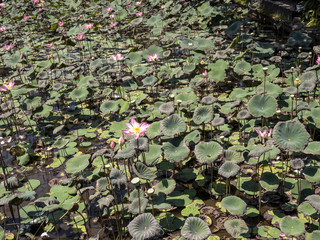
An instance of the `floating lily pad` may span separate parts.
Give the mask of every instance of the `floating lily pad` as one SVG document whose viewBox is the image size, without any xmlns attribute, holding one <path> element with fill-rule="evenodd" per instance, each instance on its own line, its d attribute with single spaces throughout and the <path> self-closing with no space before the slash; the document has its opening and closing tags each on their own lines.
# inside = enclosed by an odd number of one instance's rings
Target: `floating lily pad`
<svg viewBox="0 0 320 240">
<path fill-rule="evenodd" d="M 260 117 L 262 116 L 266 118 L 272 117 L 276 111 L 277 104 L 276 100 L 272 97 L 267 95 L 263 96 L 264 95 L 255 95 L 255 96 L 251 98 L 248 104 L 248 108 L 251 114 L 255 117 Z"/>
<path fill-rule="evenodd" d="M 72 158 L 66 162 L 66 172 L 70 173 L 74 173 L 79 172 L 85 169 L 89 164 L 89 160 L 91 155 L 89 154 L 86 154 L 82 155 L 75 157 Z"/>
<path fill-rule="evenodd" d="M 289 236 L 297 236 L 301 234 L 305 231 L 304 223 L 302 220 L 295 217 L 286 216 L 280 220 L 280 228 L 282 232 Z"/>
<path fill-rule="evenodd" d="M 233 215 L 243 215 L 246 211 L 247 204 L 240 198 L 235 196 L 229 196 L 224 198 L 223 198 L 221 202 L 221 206 L 226 209 Z"/>
</svg>

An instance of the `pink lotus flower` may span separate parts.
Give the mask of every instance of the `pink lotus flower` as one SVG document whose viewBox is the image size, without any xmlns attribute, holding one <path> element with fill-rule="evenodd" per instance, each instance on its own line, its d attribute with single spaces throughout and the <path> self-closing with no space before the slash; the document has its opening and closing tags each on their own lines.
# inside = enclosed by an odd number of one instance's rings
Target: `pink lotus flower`
<svg viewBox="0 0 320 240">
<path fill-rule="evenodd" d="M 134 135 L 135 139 L 138 139 L 140 135 L 142 135 L 146 132 L 150 125 L 145 122 L 142 122 L 140 125 L 134 118 L 130 118 L 130 124 L 128 123 L 126 123 L 126 127 L 127 125 L 128 129 L 122 130 L 122 132 L 127 135 Z"/>
<path fill-rule="evenodd" d="M 116 61 L 119 60 L 123 60 L 124 58 L 121 53 L 117 53 L 119 54 L 109 56 L 114 60 Z"/>
<path fill-rule="evenodd" d="M 122 146 L 123 145 L 125 141 L 123 136 L 121 134 L 121 136 L 118 141 L 119 145 Z"/>
<path fill-rule="evenodd" d="M 111 19 L 113 19 L 115 16 L 115 14 L 110 14 L 109 17 Z"/>
<path fill-rule="evenodd" d="M 320 56 L 318 56 L 316 62 L 318 64 L 320 64 Z"/>
<path fill-rule="evenodd" d="M 206 69 L 202 74 L 205 78 L 206 77 L 208 76 L 208 73 Z"/>
<path fill-rule="evenodd" d="M 127 7 L 131 7 L 133 5 L 129 4 L 128 3 Z"/>
<path fill-rule="evenodd" d="M 25 14 L 24 15 L 24 19 L 27 20 L 30 18 L 30 17 Z"/>
<path fill-rule="evenodd" d="M 0 3 L 0 7 L 5 7 L 5 3 Z"/>
<path fill-rule="evenodd" d="M 279 236 L 280 237 L 282 238 L 286 236 L 284 233 L 280 233 Z"/>
<path fill-rule="evenodd" d="M 76 36 L 77 40 L 82 40 L 84 35 L 85 34 L 80 34 Z"/>
<path fill-rule="evenodd" d="M 11 45 L 4 45 L 2 49 L 7 51 L 13 49 L 13 47 L 14 47 L 12 43 L 9 44 Z"/>
<path fill-rule="evenodd" d="M 0 29 L 0 31 L 5 31 L 6 30 L 6 26 L 1 26 Z"/>
<path fill-rule="evenodd" d="M 140 12 L 136 13 L 136 16 L 139 17 L 143 15 L 143 12 Z"/>
<path fill-rule="evenodd" d="M 13 89 L 14 85 L 15 85 L 14 82 L 9 82 L 8 84 L 4 83 L 0 89 L 0 91 L 5 91 L 3 92 L 8 91 L 12 89 Z"/>
<path fill-rule="evenodd" d="M 63 21 L 59 21 L 58 24 L 61 28 L 64 24 L 64 22 Z"/>
<path fill-rule="evenodd" d="M 93 27 L 93 23 L 86 23 L 84 26 L 85 29 L 91 29 Z"/>
<path fill-rule="evenodd" d="M 117 22 L 111 22 L 110 25 L 110 27 L 115 27 L 117 24 Z"/>
<path fill-rule="evenodd" d="M 136 3 L 137 7 L 139 4 L 140 6 L 142 2 L 141 1 L 137 1 Z"/>
<path fill-rule="evenodd" d="M 114 9 L 111 7 L 107 8 L 106 9 L 107 12 L 110 12 Z"/>
<path fill-rule="evenodd" d="M 157 54 L 156 53 L 152 55 L 150 55 L 152 54 L 148 55 L 148 62 L 155 61 L 159 58 Z"/>
<path fill-rule="evenodd" d="M 261 130 L 257 129 L 256 132 L 258 133 L 259 137 L 263 138 L 264 139 L 270 137 L 272 133 L 272 129 L 269 130 L 269 132 L 266 130 L 265 129 L 262 133 Z"/>
<path fill-rule="evenodd" d="M 295 25 L 292 26 L 292 29 L 295 30 L 299 28 L 299 26 L 295 24 Z"/>
<path fill-rule="evenodd" d="M 54 43 L 55 42 L 50 42 L 52 43 L 47 44 L 47 47 L 52 47 Z"/>
<path fill-rule="evenodd" d="M 39 0 L 33 0 L 34 4 L 35 3 L 39 2 Z"/>
</svg>

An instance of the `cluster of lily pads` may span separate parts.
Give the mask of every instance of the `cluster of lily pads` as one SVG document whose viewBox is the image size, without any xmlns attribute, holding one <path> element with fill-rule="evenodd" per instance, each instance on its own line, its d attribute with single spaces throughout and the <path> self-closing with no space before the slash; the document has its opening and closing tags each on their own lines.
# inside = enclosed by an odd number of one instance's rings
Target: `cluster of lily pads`
<svg viewBox="0 0 320 240">
<path fill-rule="evenodd" d="M 292 238 L 299 239 L 319 239 L 320 190 L 319 149 L 320 108 L 319 101 L 320 49 L 311 47 L 312 39 L 302 31 L 294 30 L 284 42 L 271 41 L 272 28 L 263 29 L 250 16 L 251 9 L 242 7 L 228 0 L 203 1 L 125 0 L 105 1 L 14 0 L 0 3 L 1 34 L 0 47 L 1 100 L 0 123 L 0 207 L 0 238 L 11 239 L 38 237 L 56 239 L 195 239 L 255 238 L 266 239 Z"/>
</svg>

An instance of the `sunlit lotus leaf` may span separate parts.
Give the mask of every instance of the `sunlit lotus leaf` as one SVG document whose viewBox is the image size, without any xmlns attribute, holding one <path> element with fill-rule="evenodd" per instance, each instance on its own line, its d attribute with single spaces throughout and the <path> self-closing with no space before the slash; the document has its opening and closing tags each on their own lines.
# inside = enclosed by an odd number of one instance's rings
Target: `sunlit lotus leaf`
<svg viewBox="0 0 320 240">
<path fill-rule="evenodd" d="M 312 81 L 303 81 L 299 87 L 300 92 L 302 90 L 309 92 L 312 92 L 316 86 L 316 83 Z"/>
<path fill-rule="evenodd" d="M 196 104 L 197 102 L 197 98 L 195 94 L 193 93 L 195 92 L 189 92 L 187 93 L 181 93 L 176 96 L 174 100 L 174 104 L 177 105 L 180 103 L 181 106 L 186 106 L 191 105 L 187 103 L 190 101 L 192 101 L 192 103 Z"/>
<path fill-rule="evenodd" d="M 234 69 L 235 72 L 240 75 L 246 75 L 250 73 L 251 67 L 250 63 L 249 63 L 245 61 L 241 61 L 237 63 Z"/>
<path fill-rule="evenodd" d="M 226 178 L 229 178 L 234 176 L 237 175 L 240 169 L 240 168 L 236 163 L 228 161 L 225 161 L 219 168 L 218 173 L 222 176 Z"/>
<path fill-rule="evenodd" d="M 181 234 L 184 238 L 188 239 L 197 240 L 202 240 L 207 238 L 211 233 L 211 231 L 207 224 L 200 218 L 198 217 L 188 217 L 185 222 L 181 230 Z"/>
<path fill-rule="evenodd" d="M 99 207 L 102 211 L 103 208 L 108 208 L 113 201 L 114 199 L 114 197 L 110 194 L 100 200 L 99 201 Z"/>
<path fill-rule="evenodd" d="M 256 47 L 255 48 L 259 53 L 266 54 L 270 55 L 274 53 L 274 48 L 273 44 L 272 44 L 268 42 L 264 42 L 258 41 L 256 42 L 255 43 Z"/>
<path fill-rule="evenodd" d="M 140 18 L 133 19 L 130 23 L 131 25 L 136 26 L 140 24 L 142 21 L 143 23 L 144 18 L 142 17 L 138 17 Z"/>
<path fill-rule="evenodd" d="M 174 113 L 174 106 L 172 102 L 168 102 L 166 103 L 162 103 L 164 104 L 160 105 L 159 109 L 160 113 L 161 113 L 168 115 L 172 115 L 170 114 Z"/>
<path fill-rule="evenodd" d="M 311 195 L 307 197 L 306 196 L 306 200 L 310 203 L 310 205 L 316 209 L 319 214 L 320 210 L 320 196 L 316 194 L 312 194 L 314 195 Z"/>
<path fill-rule="evenodd" d="M 308 47 L 311 42 L 312 42 L 312 38 L 308 36 L 308 34 L 300 32 L 301 31 L 292 31 L 289 36 L 289 38 L 286 44 L 289 46 L 293 47 L 297 46 L 298 47 Z"/>
<path fill-rule="evenodd" d="M 133 166 L 133 170 L 134 172 L 139 178 L 148 180 L 149 181 L 153 181 L 156 176 L 156 175 L 153 170 L 150 170 L 152 169 L 144 164 L 145 163 L 140 162 L 136 162 Z"/>
<path fill-rule="evenodd" d="M 139 240 L 143 240 L 160 239 L 163 234 L 163 230 L 162 230 L 160 225 L 151 213 L 143 213 L 134 218 L 129 224 L 128 226 L 128 230 L 131 236 L 135 239 Z"/>
<path fill-rule="evenodd" d="M 70 94 L 70 96 L 72 99 L 78 101 L 76 100 L 82 101 L 86 99 L 89 93 L 87 89 L 83 87 L 77 87 L 79 88 L 75 88 Z"/>
<path fill-rule="evenodd" d="M 145 74 L 147 72 L 148 68 L 145 66 L 138 66 L 133 69 L 133 73 L 131 73 L 135 76 L 141 76 Z"/>
<path fill-rule="evenodd" d="M 213 41 L 208 39 L 202 38 L 198 37 L 200 38 L 196 38 L 195 41 L 197 41 L 199 46 L 198 47 L 197 49 L 202 50 L 206 50 L 214 48 L 214 43 Z"/>
<path fill-rule="evenodd" d="M 126 64 L 130 67 L 132 67 L 141 63 L 142 59 L 141 54 L 141 52 L 132 52 L 128 54 L 126 60 L 125 59 Z"/>
<path fill-rule="evenodd" d="M 106 188 L 109 182 L 107 178 L 105 177 L 98 179 L 96 183 L 96 190 L 100 192 L 103 192 L 107 190 Z"/>
<path fill-rule="evenodd" d="M 120 189 L 122 186 L 126 186 L 127 184 L 127 177 L 124 173 L 124 172 L 118 169 L 114 168 L 112 168 L 110 172 L 110 178 L 112 185 L 116 186 Z"/>
<path fill-rule="evenodd" d="M 59 138 L 52 146 L 56 148 L 60 149 L 64 147 L 68 144 L 70 140 L 68 139 L 63 138 Z"/>
<path fill-rule="evenodd" d="M 272 117 L 276 111 L 277 103 L 277 102 L 274 97 L 266 95 L 256 95 L 250 99 L 248 104 L 248 108 L 251 114 L 255 117 L 260 117 L 262 116 L 266 118 Z"/>
<path fill-rule="evenodd" d="M 306 235 L 306 240 L 316 240 L 320 239 L 320 230 L 315 230 L 311 233 Z"/>
<path fill-rule="evenodd" d="M 280 228 L 282 232 L 289 236 L 297 236 L 301 234 L 305 231 L 304 223 L 303 220 L 299 219 L 295 217 L 287 216 L 286 216 L 282 218 L 280 222 Z"/>
<path fill-rule="evenodd" d="M 156 194 L 163 193 L 167 195 L 173 192 L 176 186 L 176 181 L 173 179 L 162 179 L 162 180 L 158 182 L 155 186 L 155 192 Z"/>
<path fill-rule="evenodd" d="M 201 135 L 199 131 L 197 130 L 195 130 L 193 131 L 187 135 L 185 136 L 184 141 L 186 145 L 190 147 L 191 146 L 193 146 L 199 142 L 201 138 Z"/>
<path fill-rule="evenodd" d="M 149 1 L 153 7 L 157 5 L 159 5 L 157 4 L 161 1 L 159 0 L 149 0 Z"/>
<path fill-rule="evenodd" d="M 135 156 L 136 152 L 134 148 L 130 147 L 125 147 L 127 148 L 124 148 L 116 154 L 114 158 L 117 159 L 127 159 Z"/>
<path fill-rule="evenodd" d="M 182 42 L 181 41 L 180 46 L 184 49 L 197 49 L 199 46 L 198 42 L 194 40 L 188 38 L 184 38 Z"/>
<path fill-rule="evenodd" d="M 247 205 L 241 198 L 234 196 L 229 196 L 224 198 L 223 198 L 221 202 L 221 206 L 226 209 L 233 215 L 242 215 L 245 213 Z"/>
<path fill-rule="evenodd" d="M 214 127 L 220 126 L 225 124 L 225 120 L 224 118 L 219 116 L 219 114 L 215 114 L 215 116 L 213 120 L 211 121 L 211 125 Z"/>
<path fill-rule="evenodd" d="M 304 150 L 305 153 L 310 154 L 318 155 L 320 154 L 320 150 L 319 145 L 320 147 L 320 142 L 318 141 L 311 141 L 313 142 L 309 142 L 307 146 Z"/>
<path fill-rule="evenodd" d="M 193 121 L 198 125 L 205 123 L 207 123 L 211 121 L 213 117 L 213 108 L 210 106 L 200 106 L 195 109 L 193 116 Z"/>
<path fill-rule="evenodd" d="M 133 214 L 139 214 L 139 210 L 140 208 L 140 213 L 144 213 L 144 212 L 146 208 L 148 203 L 148 199 L 147 199 L 143 197 L 139 199 L 138 198 L 134 199 L 131 204 L 129 204 L 128 208 L 128 212 L 132 213 Z"/>
<path fill-rule="evenodd" d="M 249 229 L 245 221 L 241 219 L 234 219 L 230 220 L 227 220 L 224 224 L 224 226 L 229 234 L 233 237 L 235 238 L 239 238 L 242 234 L 246 234 L 249 230 Z"/>
<path fill-rule="evenodd" d="M 280 181 L 278 177 L 273 173 L 269 172 L 265 172 L 261 175 L 260 182 L 261 186 L 268 191 L 272 191 L 278 188 Z"/>
<path fill-rule="evenodd" d="M 237 34 L 240 30 L 242 25 L 242 22 L 238 21 L 235 22 L 228 27 L 225 31 L 225 32 L 230 38 L 233 35 Z"/>
<path fill-rule="evenodd" d="M 265 238 L 270 239 L 278 239 L 281 232 L 278 228 L 273 227 L 271 226 L 263 225 L 258 227 L 258 235 Z"/>
<path fill-rule="evenodd" d="M 146 25 L 152 27 L 156 25 L 156 24 L 162 20 L 162 18 L 161 14 L 156 14 L 158 15 L 153 15 L 147 20 Z"/>
<path fill-rule="evenodd" d="M 299 80 L 300 78 L 302 84 L 304 82 L 307 81 L 316 83 L 317 81 L 317 76 L 316 71 L 308 71 L 304 72 L 300 77 L 299 75 Z"/>
<path fill-rule="evenodd" d="M 151 76 L 144 78 L 142 81 L 144 86 L 155 86 L 155 85 L 158 80 L 155 76 Z"/>
<path fill-rule="evenodd" d="M 301 203 L 298 208 L 298 211 L 303 213 L 304 215 L 309 216 L 310 216 L 316 213 L 317 211 L 316 209 L 312 207 L 310 203 L 307 201 L 305 201 Z"/>
<path fill-rule="evenodd" d="M 288 121 L 286 122 L 278 122 L 274 128 L 272 137 L 273 135 L 274 144 L 280 148 L 284 150 L 293 151 L 302 151 L 307 144 L 310 136 L 308 132 L 306 130 L 304 126 L 304 125 L 297 121 Z"/>
<path fill-rule="evenodd" d="M 320 169 L 317 167 L 309 166 L 305 168 L 302 172 L 306 180 L 312 183 L 318 184 L 319 182 L 320 184 Z"/>
<path fill-rule="evenodd" d="M 176 134 L 187 131 L 186 130 L 186 124 L 180 116 L 176 114 L 174 114 L 167 117 L 160 122 L 160 128 L 162 133 L 166 136 L 173 136 Z"/>
<path fill-rule="evenodd" d="M 39 107 L 41 104 L 41 97 L 34 97 L 32 98 L 28 98 L 24 101 L 23 106 L 25 110 L 35 109 Z"/>
<path fill-rule="evenodd" d="M 257 146 L 256 146 L 251 150 L 250 151 L 248 155 L 249 156 L 255 157 L 259 157 L 264 154 L 272 150 L 273 149 L 269 146 L 265 146 L 259 145 Z"/>
<path fill-rule="evenodd" d="M 192 64 L 184 65 L 183 70 L 185 73 L 189 73 L 193 71 L 195 68 L 196 67 L 195 64 L 191 63 Z"/>
<path fill-rule="evenodd" d="M 7 58 L 6 57 L 4 61 L 7 66 L 14 67 L 20 62 L 22 61 L 22 58 L 19 56 L 21 55 L 18 50 L 17 52 L 11 55 L 10 54 Z"/>
<path fill-rule="evenodd" d="M 85 169 L 89 164 L 89 160 L 91 155 L 89 154 L 86 154 L 78 156 L 72 158 L 66 162 L 66 167 L 65 171 L 69 173 L 74 173 L 79 172 Z"/>
<path fill-rule="evenodd" d="M 184 142 L 183 139 L 177 138 L 175 138 L 168 142 L 163 145 L 162 150 L 163 150 L 165 159 L 166 159 L 170 162 L 179 162 L 185 160 L 189 155 L 190 150 L 189 149 Z"/>
<path fill-rule="evenodd" d="M 282 88 L 278 85 L 271 83 L 267 81 L 266 83 L 265 90 L 267 94 L 273 96 L 271 97 L 277 98 L 282 92 Z M 264 90 L 264 85 L 262 82 L 262 84 L 258 86 L 256 90 L 257 94 L 263 94 Z"/>
<path fill-rule="evenodd" d="M 214 162 L 223 151 L 223 149 L 220 145 L 219 143 L 212 141 L 210 142 L 201 142 L 195 146 L 195 152 L 194 150 L 197 160 L 201 163 L 210 164 Z"/>
<path fill-rule="evenodd" d="M 229 161 L 233 162 L 237 164 L 243 162 L 244 160 L 244 158 L 242 152 L 239 152 L 232 150 L 229 149 L 224 151 L 224 157 L 225 161 Z"/>
<path fill-rule="evenodd" d="M 158 136 L 162 135 L 160 128 L 160 122 L 154 122 L 150 124 L 150 126 L 147 131 L 146 135 L 147 135 L 149 139 L 152 139 Z"/>
<path fill-rule="evenodd" d="M 149 145 L 149 151 L 147 152 L 145 152 L 145 160 L 147 165 L 154 165 L 160 158 L 162 152 L 161 147 L 160 145 L 152 144 L 154 145 Z"/>
<path fill-rule="evenodd" d="M 214 80 L 217 83 L 224 80 L 226 77 L 226 69 L 228 68 L 229 64 L 224 60 L 220 60 L 222 59 L 218 60 L 214 63 L 210 63 L 208 66 L 208 67 L 210 71 L 208 72 L 208 76 L 210 80 Z"/>
</svg>

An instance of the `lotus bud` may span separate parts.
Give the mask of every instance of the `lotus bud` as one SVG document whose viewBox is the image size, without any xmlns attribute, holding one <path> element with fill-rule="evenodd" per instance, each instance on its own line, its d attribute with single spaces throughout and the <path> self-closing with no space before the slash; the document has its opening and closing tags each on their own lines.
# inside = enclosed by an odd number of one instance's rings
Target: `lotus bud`
<svg viewBox="0 0 320 240">
<path fill-rule="evenodd" d="M 125 141 L 123 136 L 120 137 L 118 142 L 121 147 L 123 145 Z"/>
<path fill-rule="evenodd" d="M 115 142 L 112 140 L 110 143 L 110 147 L 112 150 L 115 146 Z"/>
<path fill-rule="evenodd" d="M 296 86 L 297 85 L 300 85 L 301 82 L 299 78 L 296 78 L 294 82 Z"/>
</svg>

